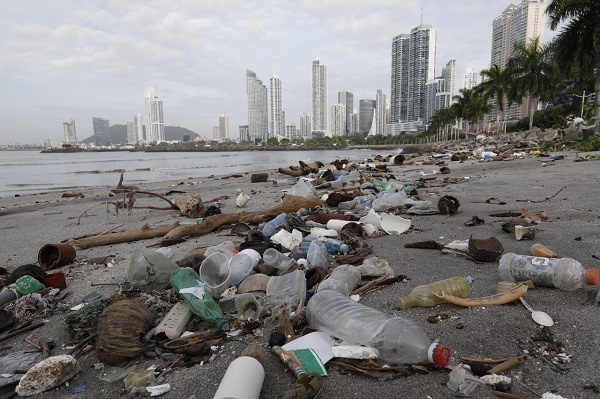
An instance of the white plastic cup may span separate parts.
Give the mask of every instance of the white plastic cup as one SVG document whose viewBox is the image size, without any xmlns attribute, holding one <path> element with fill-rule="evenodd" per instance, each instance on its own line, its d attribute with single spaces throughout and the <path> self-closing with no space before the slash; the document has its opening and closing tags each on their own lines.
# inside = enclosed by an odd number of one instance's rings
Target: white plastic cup
<svg viewBox="0 0 600 399">
<path fill-rule="evenodd" d="M 249 248 L 240 251 L 240 253 L 244 253 L 250 256 L 252 259 L 254 263 L 254 265 L 253 267 L 257 265 L 260 261 L 261 260 L 261 256 L 259 252 L 253 249 Z"/>
<path fill-rule="evenodd" d="M 236 203 L 237 207 L 245 207 L 245 206 L 250 199 L 250 196 L 243 192 L 241 192 L 238 196 L 236 200 Z"/>
<path fill-rule="evenodd" d="M 214 399 L 229 399 L 233 398 L 248 399 L 258 399 L 261 392 L 265 374 L 262 364 L 257 360 L 248 356 L 240 356 L 232 361 L 227 370 L 213 398 Z"/>
<path fill-rule="evenodd" d="M 256 258 L 249 254 L 242 251 L 234 256 L 229 260 L 230 280 L 231 285 L 239 285 L 245 278 L 249 276 L 253 269 L 257 264 Z"/>
<path fill-rule="evenodd" d="M 340 232 L 345 225 L 349 223 L 353 223 L 351 221 L 334 219 L 332 219 L 327 222 L 327 229 L 336 230 L 334 231 Z"/>
<path fill-rule="evenodd" d="M 199 275 L 201 280 L 204 284 L 206 289 L 214 299 L 219 299 L 223 293 L 230 285 L 230 280 L 231 272 L 229 268 L 227 256 L 219 252 L 215 252 L 206 258 L 201 264 L 199 270 Z"/>
</svg>

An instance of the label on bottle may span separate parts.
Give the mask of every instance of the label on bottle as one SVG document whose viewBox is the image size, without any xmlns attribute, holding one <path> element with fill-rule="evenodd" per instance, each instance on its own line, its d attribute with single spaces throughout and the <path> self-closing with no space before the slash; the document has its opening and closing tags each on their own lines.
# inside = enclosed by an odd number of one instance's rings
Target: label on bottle
<svg viewBox="0 0 600 399">
<path fill-rule="evenodd" d="M 531 257 L 530 260 L 532 264 L 532 265 L 537 266 L 545 267 L 549 266 L 550 260 L 549 258 L 541 257 Z"/>
<path fill-rule="evenodd" d="M 204 299 L 205 293 L 204 287 L 194 286 L 196 287 L 183 288 L 179 290 L 179 293 L 182 294 L 187 293 L 192 295 L 201 300 Z"/>
</svg>

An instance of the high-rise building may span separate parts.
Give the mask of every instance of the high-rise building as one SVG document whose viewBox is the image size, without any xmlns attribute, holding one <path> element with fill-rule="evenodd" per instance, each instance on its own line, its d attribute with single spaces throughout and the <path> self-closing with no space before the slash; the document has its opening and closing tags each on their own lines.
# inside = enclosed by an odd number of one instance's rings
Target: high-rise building
<svg viewBox="0 0 600 399">
<path fill-rule="evenodd" d="M 219 117 L 219 130 L 218 134 L 219 136 L 219 140 L 226 141 L 230 140 L 230 138 L 229 117 L 225 114 L 223 114 L 223 115 Z"/>
<path fill-rule="evenodd" d="M 378 89 L 376 94 L 375 123 L 376 123 L 375 132 L 376 135 L 384 135 L 386 131 L 386 126 L 388 122 L 387 95 L 383 94 L 382 89 Z"/>
<path fill-rule="evenodd" d="M 539 37 L 540 44 L 544 44 L 544 32 L 546 20 L 546 8 L 547 4 L 546 0 L 522 0 L 519 5 L 510 4 L 501 15 L 493 20 L 492 25 L 492 38 L 491 61 L 490 65 L 496 65 L 502 69 L 505 68 L 510 58 L 514 53 L 514 46 L 518 43 L 526 45 L 535 37 Z M 525 98 L 521 105 L 516 104 L 506 109 L 506 119 L 513 120 L 521 118 L 527 115 L 529 107 Z M 494 106 L 490 117 L 493 121 L 497 119 L 497 107 Z"/>
<path fill-rule="evenodd" d="M 64 136 L 64 142 L 70 144 L 76 144 L 77 142 L 77 138 L 75 122 L 72 118 L 70 122 L 64 122 L 63 124 Z"/>
<path fill-rule="evenodd" d="M 134 116 L 133 121 L 127 122 L 127 143 L 135 145 L 144 142 L 143 133 L 143 126 L 140 112 L 138 114 Z"/>
<path fill-rule="evenodd" d="M 456 94 L 456 60 L 450 60 L 442 69 L 441 77 L 445 82 L 445 91 L 448 93 L 450 102 L 454 102 L 453 98 Z"/>
<path fill-rule="evenodd" d="M 239 131 L 239 141 L 242 142 L 247 142 L 251 141 L 249 134 L 249 126 L 247 125 L 240 125 L 239 128 L 238 133 Z"/>
<path fill-rule="evenodd" d="M 94 141 L 96 146 L 103 146 L 111 144 L 110 129 L 109 120 L 99 117 L 93 117 L 93 123 Z"/>
<path fill-rule="evenodd" d="M 465 89 L 469 89 L 469 90 L 476 86 L 478 83 L 478 73 L 473 71 L 471 67 L 467 67 L 466 70 L 465 74 L 463 74 L 462 83 L 462 88 Z"/>
<path fill-rule="evenodd" d="M 358 133 L 365 136 L 369 133 L 374 120 L 374 116 L 376 107 L 376 100 L 362 99 L 359 102 L 359 126 Z"/>
<path fill-rule="evenodd" d="M 353 93 L 351 93 L 346 91 L 342 91 L 338 93 L 338 103 L 344 105 L 346 110 L 346 126 L 343 135 L 347 136 L 353 133 L 352 128 L 353 99 Z"/>
<path fill-rule="evenodd" d="M 290 140 L 296 140 L 299 138 L 297 129 L 295 124 L 293 122 L 291 125 L 287 125 L 286 128 L 286 137 Z"/>
<path fill-rule="evenodd" d="M 390 120 L 391 124 L 410 122 L 410 126 L 419 126 L 423 129 L 426 106 L 425 87 L 428 81 L 434 78 L 435 72 L 436 37 L 438 32 L 429 25 L 419 25 L 411 30 L 410 34 L 401 34 L 392 39 L 392 63 Z"/>
<path fill-rule="evenodd" d="M 270 135 L 274 137 L 279 136 L 285 136 L 285 126 L 284 115 L 282 107 L 282 83 L 278 74 L 274 74 L 270 79 L 270 129 Z"/>
<path fill-rule="evenodd" d="M 456 60 L 450 60 L 442 70 L 442 75 L 434 79 L 428 81 L 425 89 L 426 93 L 425 122 L 428 123 L 438 110 L 449 107 L 453 102 L 455 82 L 455 70 Z"/>
<path fill-rule="evenodd" d="M 213 129 L 212 138 L 213 140 L 218 141 L 219 139 L 219 126 L 213 126 L 212 131 Z"/>
<path fill-rule="evenodd" d="M 258 79 L 256 73 L 247 69 L 246 72 L 247 92 L 248 106 L 248 124 L 250 140 L 255 143 L 267 140 L 269 131 L 268 124 L 268 100 L 267 89 L 260 79 Z"/>
<path fill-rule="evenodd" d="M 346 109 L 345 105 L 341 104 L 337 104 L 331 107 L 331 132 L 333 137 L 345 136 L 346 126 L 347 126 L 346 121 Z"/>
<path fill-rule="evenodd" d="M 300 118 L 300 130 L 299 135 L 304 139 L 311 138 L 311 131 L 312 133 L 311 124 L 311 117 L 305 113 L 303 113 Z"/>
<path fill-rule="evenodd" d="M 312 129 L 313 135 L 323 136 L 327 132 L 328 126 L 327 113 L 328 95 L 327 72 L 327 67 L 322 59 L 318 58 L 312 62 Z"/>
<path fill-rule="evenodd" d="M 145 89 L 145 105 L 146 127 L 146 141 L 150 143 L 159 143 L 165 140 L 165 135 L 162 100 L 159 100 L 154 91 L 153 86 Z"/>
</svg>

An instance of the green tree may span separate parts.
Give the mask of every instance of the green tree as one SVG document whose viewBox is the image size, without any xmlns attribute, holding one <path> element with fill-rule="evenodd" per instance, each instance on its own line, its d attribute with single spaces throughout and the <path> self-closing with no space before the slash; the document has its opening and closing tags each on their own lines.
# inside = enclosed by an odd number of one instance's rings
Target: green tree
<svg viewBox="0 0 600 399">
<path fill-rule="evenodd" d="M 552 44 L 555 60 L 562 69 L 567 69 L 573 65 L 578 65 L 582 71 L 595 69 L 595 79 L 594 90 L 595 94 L 594 105 L 594 116 L 600 119 L 600 8 L 596 2 L 585 0 L 551 0 L 546 11 L 549 17 L 551 30 L 555 30 L 560 23 L 568 21 L 554 40 Z"/>
<path fill-rule="evenodd" d="M 507 101 L 510 88 L 510 71 L 506 68 L 502 69 L 498 65 L 494 64 L 491 68 L 481 71 L 481 74 L 484 79 L 475 89 L 476 92 L 482 94 L 486 101 L 491 98 L 495 99 L 498 113 L 501 117 L 503 129 L 505 128 L 505 106 Z M 498 127 L 498 120 L 495 121 Z"/>
<path fill-rule="evenodd" d="M 463 88 L 459 90 L 459 95 L 454 96 L 455 103 L 451 104 L 451 109 L 454 114 L 459 121 L 459 130 L 463 125 L 463 120 L 467 120 L 467 127 L 468 129 L 470 118 L 469 107 L 472 100 L 475 95 L 474 90 L 470 89 Z"/>
<path fill-rule="evenodd" d="M 509 60 L 508 65 L 512 82 L 509 93 L 509 99 L 522 103 L 524 97 L 528 99 L 529 130 L 533 127 L 534 113 L 540 100 L 551 98 L 555 91 L 555 85 L 557 81 L 557 71 L 554 64 L 550 59 L 550 52 L 548 46 L 542 46 L 539 36 L 530 40 L 528 44 L 519 43 L 515 44 L 513 55 Z"/>
</svg>

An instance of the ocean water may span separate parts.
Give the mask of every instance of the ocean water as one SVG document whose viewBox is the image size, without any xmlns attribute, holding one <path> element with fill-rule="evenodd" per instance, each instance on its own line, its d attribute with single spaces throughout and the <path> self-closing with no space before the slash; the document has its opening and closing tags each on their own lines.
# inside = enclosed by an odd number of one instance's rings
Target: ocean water
<svg viewBox="0 0 600 399">
<path fill-rule="evenodd" d="M 121 170 L 125 170 L 124 185 L 135 185 L 165 181 L 252 172 L 277 170 L 279 167 L 298 166 L 300 160 L 307 162 L 319 161 L 326 163 L 339 159 L 347 159 L 358 162 L 380 155 L 385 155 L 399 152 L 400 151 L 355 150 L 280 151 L 208 152 L 172 152 L 156 153 L 134 152 L 99 152 L 44 154 L 37 151 L 0 151 L 0 198 L 56 191 L 71 191 L 93 187 L 113 187 L 117 185 Z"/>
</svg>

